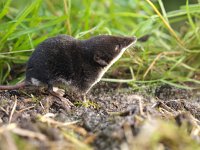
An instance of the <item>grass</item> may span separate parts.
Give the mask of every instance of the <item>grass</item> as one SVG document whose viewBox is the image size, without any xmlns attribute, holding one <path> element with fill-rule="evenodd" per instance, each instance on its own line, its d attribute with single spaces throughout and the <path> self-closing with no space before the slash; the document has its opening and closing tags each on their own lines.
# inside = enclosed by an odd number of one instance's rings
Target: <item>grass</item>
<svg viewBox="0 0 200 150">
<path fill-rule="evenodd" d="M 13 84 L 23 80 L 25 64 L 35 47 L 46 38 L 60 34 L 68 34 L 80 39 L 83 39 L 100 34 L 106 34 L 130 36 L 135 35 L 139 37 L 149 34 L 150 36 L 149 40 L 144 43 L 137 43 L 136 47 L 127 51 L 123 56 L 109 71 L 104 81 L 115 82 L 126 82 L 133 87 L 137 87 L 137 83 L 144 83 L 148 85 L 160 83 L 164 83 L 183 88 L 191 88 L 184 83 L 192 82 L 194 87 L 199 87 L 200 57 L 200 40 L 199 35 L 200 31 L 199 27 L 200 21 L 200 3 L 190 4 L 188 0 L 179 9 L 167 12 L 164 4 L 162 0 L 154 1 L 147 0 L 143 1 L 137 0 L 102 0 L 98 1 L 86 0 L 61 0 L 57 1 L 53 0 L 44 1 L 40 0 L 35 0 L 27 1 L 23 0 L 17 1 L 5 0 L 1 0 L 0 5 L 0 84 L 7 84 L 5 83 Z M 109 78 L 114 71 L 118 69 L 121 74 L 118 79 Z M 12 69 L 18 66 L 22 66 L 23 69 Z"/>
<path fill-rule="evenodd" d="M 24 79 L 25 65 L 32 52 L 37 45 L 47 38 L 60 34 L 68 34 L 80 39 L 85 39 L 95 35 L 104 34 L 131 36 L 141 37 L 148 34 L 150 36 L 149 40 L 143 43 L 138 42 L 135 48 L 128 50 L 123 56 L 108 72 L 102 80 L 109 82 L 122 82 L 127 83 L 134 89 L 144 88 L 146 86 L 156 86 L 162 83 L 188 89 L 200 87 L 200 26 L 200 3 L 191 3 L 192 0 L 185 0 L 185 3 L 177 9 L 168 11 L 163 0 L 152 1 L 148 0 L 101 0 L 97 1 L 89 0 L 20 0 L 16 1 L 8 0 L 0 0 L 0 84 L 14 84 Z M 21 128 L 19 125 L 13 122 L 12 118 L 16 119 L 16 114 L 24 112 L 28 117 L 31 109 L 37 110 L 38 104 L 45 112 L 49 112 L 48 107 L 43 106 L 34 95 L 27 95 L 35 105 L 29 105 L 28 99 L 23 102 L 27 107 L 19 107 L 21 102 L 17 103 L 17 99 L 14 97 L 12 105 L 6 100 L 0 102 L 4 104 L 1 108 L 9 117 L 10 124 L 6 124 L 2 117 L 3 123 L 0 127 L 0 144 L 2 148 L 13 146 L 13 149 L 37 149 L 37 144 L 34 143 L 35 139 L 55 149 L 59 147 L 64 147 L 74 149 L 93 149 L 91 144 L 94 140 L 96 135 L 94 130 L 87 134 L 85 129 L 78 124 L 79 120 L 72 122 L 60 122 L 52 113 L 43 114 L 37 113 L 36 123 L 41 131 L 36 132 Z M 154 99 L 150 101 L 144 98 L 144 103 L 139 103 L 141 114 L 133 116 L 134 126 L 142 127 L 137 137 L 132 135 L 132 128 L 127 125 L 123 127 L 128 145 L 129 149 L 133 148 L 140 149 L 164 149 L 164 146 L 170 149 L 199 149 L 199 121 L 191 115 L 188 118 L 183 116 L 183 123 L 179 128 L 173 118 L 183 110 L 174 111 L 163 104 L 155 108 L 152 114 L 147 113 L 145 116 L 143 111 L 150 106 L 154 106 Z M 48 139 L 48 133 L 53 134 L 55 128 L 56 134 L 61 135 L 62 139 L 57 143 Z M 85 103 L 77 102 L 76 106 L 93 107 L 98 110 L 99 106 L 95 103 L 88 101 Z M 124 112 L 110 112 L 109 117 L 118 116 Z M 155 117 L 156 113 L 154 111 L 159 112 L 159 117 Z M 193 112 L 198 111 L 198 106 Z M 177 3 L 173 0 L 173 6 Z M 188 82 L 191 83 L 188 87 Z"/>
</svg>

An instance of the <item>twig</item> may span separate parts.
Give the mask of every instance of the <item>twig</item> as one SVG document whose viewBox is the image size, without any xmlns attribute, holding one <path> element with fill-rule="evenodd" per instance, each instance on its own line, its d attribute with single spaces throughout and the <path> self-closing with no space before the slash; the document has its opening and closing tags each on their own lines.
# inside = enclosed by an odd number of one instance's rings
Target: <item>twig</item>
<svg viewBox="0 0 200 150">
<path fill-rule="evenodd" d="M 0 111 L 1 110 L 5 113 L 7 114 L 5 115 L 9 115 L 9 114 L 3 107 L 0 107 Z"/>
<path fill-rule="evenodd" d="M 21 112 L 34 108 L 36 106 L 29 106 L 31 107 L 27 107 L 18 111 L 18 112 L 22 113 Z"/>
<path fill-rule="evenodd" d="M 45 110 L 45 109 L 41 101 L 39 102 L 43 110 Z"/>
<path fill-rule="evenodd" d="M 16 127 L 17 128 L 13 128 L 12 131 L 12 132 L 21 136 L 32 138 L 36 138 L 42 141 L 46 141 L 47 140 L 46 136 L 40 133 L 35 132 L 28 130 L 23 129 Z"/>
<path fill-rule="evenodd" d="M 79 120 L 70 122 L 64 122 L 64 123 L 54 120 L 51 118 L 49 118 L 50 115 L 53 116 L 53 114 L 49 113 L 45 115 L 40 117 L 40 121 L 43 122 L 57 126 L 62 127 L 63 127 L 75 124 L 79 122 Z"/>
<path fill-rule="evenodd" d="M 16 109 L 17 103 L 17 97 L 15 97 L 15 101 L 11 112 L 10 114 L 9 121 L 9 125 L 11 123 L 12 117 Z"/>
</svg>

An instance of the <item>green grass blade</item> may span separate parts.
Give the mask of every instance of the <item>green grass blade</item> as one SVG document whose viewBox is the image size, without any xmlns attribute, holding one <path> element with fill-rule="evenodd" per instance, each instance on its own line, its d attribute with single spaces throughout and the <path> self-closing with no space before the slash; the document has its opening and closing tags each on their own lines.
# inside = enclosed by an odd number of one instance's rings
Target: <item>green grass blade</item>
<svg viewBox="0 0 200 150">
<path fill-rule="evenodd" d="M 5 41 L 9 36 L 11 34 L 15 31 L 17 27 L 25 18 L 35 7 L 37 3 L 41 1 L 42 0 L 35 0 L 30 6 L 26 7 L 22 13 L 20 13 L 22 14 L 15 19 L 17 19 L 16 23 L 13 24 L 8 31 L 3 37 L 0 41 L 1 46 L 0 49 L 1 50 L 3 45 Z"/>
<path fill-rule="evenodd" d="M 3 8 L 3 9 L 0 14 L 0 19 L 2 19 L 7 13 L 9 9 L 10 4 L 12 0 L 7 0 Z"/>
</svg>

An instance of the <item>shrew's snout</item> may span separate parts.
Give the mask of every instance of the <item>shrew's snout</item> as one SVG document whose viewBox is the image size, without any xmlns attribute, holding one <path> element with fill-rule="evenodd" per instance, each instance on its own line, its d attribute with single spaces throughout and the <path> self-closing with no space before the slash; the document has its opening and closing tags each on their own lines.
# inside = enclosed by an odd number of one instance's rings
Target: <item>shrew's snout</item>
<svg viewBox="0 0 200 150">
<path fill-rule="evenodd" d="M 124 42 L 125 46 L 128 46 L 136 43 L 137 39 L 134 35 L 133 37 L 129 37 L 125 39 L 125 44 Z"/>
<path fill-rule="evenodd" d="M 137 39 L 137 37 L 135 36 L 131 37 L 130 38 L 130 44 L 135 43 L 136 43 Z"/>
</svg>

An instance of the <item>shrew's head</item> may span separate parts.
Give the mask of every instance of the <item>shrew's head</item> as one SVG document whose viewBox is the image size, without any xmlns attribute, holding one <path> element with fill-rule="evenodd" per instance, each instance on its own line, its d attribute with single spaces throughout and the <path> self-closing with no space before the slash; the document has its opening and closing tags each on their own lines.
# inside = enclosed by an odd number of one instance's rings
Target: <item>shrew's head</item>
<svg viewBox="0 0 200 150">
<path fill-rule="evenodd" d="M 96 36 L 89 39 L 85 41 L 86 43 L 86 47 L 92 51 L 90 52 L 93 58 L 93 62 L 94 61 L 99 65 L 103 67 L 104 67 L 112 63 L 114 63 L 113 60 L 117 61 L 121 56 L 127 48 L 134 44 L 137 40 L 136 37 L 123 37 L 115 36 L 103 35 L 99 35 L 101 36 Z"/>
</svg>

